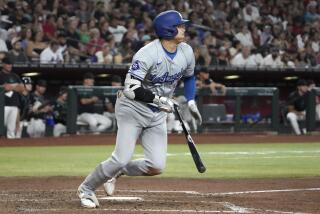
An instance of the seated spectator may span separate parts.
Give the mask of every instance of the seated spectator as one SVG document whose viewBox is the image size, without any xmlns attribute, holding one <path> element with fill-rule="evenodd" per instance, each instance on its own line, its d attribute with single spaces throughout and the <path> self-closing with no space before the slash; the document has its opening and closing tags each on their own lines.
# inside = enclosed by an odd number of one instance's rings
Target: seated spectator
<svg viewBox="0 0 320 214">
<path fill-rule="evenodd" d="M 281 59 L 281 56 L 278 49 L 276 48 L 271 48 L 271 53 L 266 56 L 263 60 L 262 66 L 264 67 L 275 68 L 281 68 L 285 65 L 284 64 Z"/>
<path fill-rule="evenodd" d="M 240 41 L 242 45 L 243 46 L 254 47 L 253 40 L 251 34 L 251 33 L 248 28 L 247 25 L 244 24 L 240 32 L 235 35 L 236 39 Z"/>
<path fill-rule="evenodd" d="M 52 15 L 49 14 L 46 18 L 46 20 L 43 24 L 42 26 L 45 39 L 48 41 L 55 39 L 56 33 L 56 17 Z"/>
<path fill-rule="evenodd" d="M 246 22 L 255 22 L 259 23 L 260 22 L 260 18 L 259 9 L 256 7 L 250 4 L 248 4 L 243 8 L 242 13 L 243 11 L 243 17 Z"/>
<path fill-rule="evenodd" d="M 306 80 L 300 79 L 297 83 L 297 89 L 289 95 L 289 96 L 287 100 L 287 109 L 288 113 L 287 113 L 286 117 L 290 123 L 295 134 L 298 135 L 305 134 L 307 130 L 303 129 L 301 130 L 299 125 L 298 122 L 299 121 L 305 120 L 306 112 L 305 113 L 307 102 L 307 95 L 309 88 L 308 89 L 308 84 Z"/>
<path fill-rule="evenodd" d="M 253 67 L 257 66 L 257 64 L 254 57 L 251 55 L 251 51 L 250 47 L 246 46 L 244 47 L 243 47 L 241 52 L 236 55 L 231 61 L 231 65 L 233 66 L 240 67 Z"/>
<path fill-rule="evenodd" d="M 7 52 L 8 50 L 6 43 L 3 39 L 0 38 L 0 52 Z"/>
<path fill-rule="evenodd" d="M 74 17 L 68 19 L 68 27 L 66 33 L 67 42 L 68 52 L 70 57 L 70 61 L 74 62 L 78 62 L 80 60 L 81 50 L 81 46 L 79 42 L 80 40 L 80 36 L 77 31 L 78 24 L 79 20 Z"/>
<path fill-rule="evenodd" d="M 241 52 L 242 46 L 240 41 L 235 39 L 234 41 L 233 39 L 232 45 L 233 46 L 229 48 L 229 53 L 231 61 L 234 57 L 235 56 L 240 52 Z"/>
<path fill-rule="evenodd" d="M 61 87 L 59 91 L 58 97 L 54 103 L 53 106 L 53 116 L 55 123 L 53 131 L 53 135 L 54 137 L 58 137 L 66 133 L 67 129 L 66 124 L 67 126 L 67 102 L 68 88 L 66 87 Z"/>
<path fill-rule="evenodd" d="M 27 51 L 27 55 L 31 61 L 39 61 L 40 59 L 40 55 L 43 50 L 48 47 L 48 45 L 43 39 L 43 32 L 41 31 L 37 31 L 39 32 L 34 33 L 31 41 L 28 42 Z"/>
<path fill-rule="evenodd" d="M 99 132 L 103 132 L 106 130 L 110 127 L 111 127 L 112 123 L 111 119 L 108 118 L 96 112 L 95 108 L 95 104 L 99 102 L 101 100 L 96 96 L 91 94 L 88 94 L 84 95 L 78 95 L 79 101 L 78 116 L 77 121 L 89 125 L 91 131 L 101 133 Z M 86 73 L 83 78 L 83 86 L 87 87 L 91 87 L 94 86 L 94 75 L 91 73 Z"/>
<path fill-rule="evenodd" d="M 80 24 L 79 32 L 80 42 L 84 44 L 88 44 L 90 40 L 90 37 L 88 28 L 88 24 L 85 22 L 84 22 Z"/>
<path fill-rule="evenodd" d="M 49 46 L 41 52 L 40 57 L 40 63 L 49 63 L 54 64 L 59 63 L 63 63 L 64 60 L 62 55 L 61 52 L 58 51 L 59 47 L 59 46 L 58 42 L 54 41 L 51 41 Z"/>
<path fill-rule="evenodd" d="M 95 54 L 98 51 L 100 51 L 105 42 L 105 40 L 100 37 L 100 33 L 98 28 L 95 28 L 91 29 L 89 33 L 90 37 L 90 40 L 86 47 L 86 49 L 91 49 L 89 48 L 95 47 Z"/>
<path fill-rule="evenodd" d="M 24 51 L 21 46 L 21 41 L 19 37 L 15 37 L 17 38 L 13 38 L 13 40 L 11 42 L 12 46 L 12 50 L 8 52 L 8 56 L 11 60 L 13 62 L 18 64 L 21 63 L 27 63 L 29 61 Z"/>
<path fill-rule="evenodd" d="M 32 30 L 28 28 L 22 28 L 21 33 L 20 31 L 21 41 L 21 46 L 25 52 L 26 52 L 28 45 L 28 44 L 32 39 Z"/>
<path fill-rule="evenodd" d="M 271 44 L 274 37 L 272 34 L 271 27 L 270 25 L 266 25 L 264 28 L 262 34 L 261 32 L 260 41 L 260 46 L 265 46 Z"/>
<path fill-rule="evenodd" d="M 127 31 L 127 29 L 123 26 L 120 24 L 120 20 L 116 17 L 113 17 L 111 20 L 111 22 L 109 28 L 109 32 L 111 32 L 111 33 L 114 37 L 116 43 L 119 44 L 121 43 L 123 36 Z"/>
<path fill-rule="evenodd" d="M 112 64 L 113 62 L 113 57 L 111 53 L 110 54 L 110 49 L 108 43 L 106 43 L 102 46 L 102 50 L 96 52 L 97 62 L 103 64 Z"/>
</svg>

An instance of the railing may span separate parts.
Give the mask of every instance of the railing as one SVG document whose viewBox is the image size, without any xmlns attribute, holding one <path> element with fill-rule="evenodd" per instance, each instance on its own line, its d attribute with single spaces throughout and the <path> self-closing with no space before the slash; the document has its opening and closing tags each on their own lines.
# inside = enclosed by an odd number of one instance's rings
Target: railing
<svg viewBox="0 0 320 214">
<path fill-rule="evenodd" d="M 235 125 L 235 131 L 240 131 L 241 107 L 241 96 L 272 96 L 272 108 L 271 127 L 273 131 L 278 131 L 279 123 L 279 92 L 277 88 L 271 87 L 228 87 L 227 90 L 226 96 L 234 96 L 236 99 Z M 88 88 L 83 86 L 70 86 L 68 93 L 68 104 L 67 131 L 70 134 L 75 134 L 77 130 L 76 120 L 77 116 L 77 94 L 85 94 L 92 93 L 98 96 L 108 96 L 113 95 L 115 96 L 117 91 L 123 87 L 117 87 L 105 86 L 101 87 L 97 86 Z M 202 89 L 197 91 L 199 109 L 201 109 L 203 102 L 203 96 L 211 95 L 210 89 Z M 177 89 L 175 94 L 179 95 L 183 94 L 183 89 Z"/>
<path fill-rule="evenodd" d="M 228 87 L 227 91 L 225 96 L 235 96 L 235 107 L 234 125 L 235 131 L 240 131 L 241 121 L 241 97 L 246 96 L 267 96 L 272 97 L 272 102 L 271 129 L 274 131 L 279 131 L 279 90 L 274 87 Z M 117 91 L 123 89 L 123 87 L 101 86 L 90 87 L 90 88 L 82 86 L 69 86 L 68 93 L 68 99 L 67 128 L 67 133 L 71 134 L 75 134 L 77 130 L 76 119 L 77 121 L 77 114 L 78 102 L 77 95 L 89 93 L 90 94 L 94 94 L 98 96 L 116 96 Z M 315 113 L 315 96 L 320 96 L 320 88 L 314 88 L 308 96 L 308 101 L 306 113 L 306 127 L 309 132 L 314 131 L 316 126 Z M 5 135 L 4 118 L 4 88 L 0 86 L 0 136 Z M 202 89 L 197 91 L 198 99 L 199 110 L 203 104 L 203 97 L 212 95 L 210 89 Z M 176 95 L 180 95 L 183 94 L 183 89 L 180 88 L 176 90 Z M 223 96 L 221 95 L 214 95 L 217 96 Z"/>
</svg>

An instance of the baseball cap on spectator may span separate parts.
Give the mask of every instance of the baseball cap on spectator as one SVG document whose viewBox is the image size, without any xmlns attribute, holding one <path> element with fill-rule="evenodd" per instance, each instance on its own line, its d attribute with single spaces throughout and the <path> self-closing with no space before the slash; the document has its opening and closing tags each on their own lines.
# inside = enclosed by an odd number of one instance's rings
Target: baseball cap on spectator
<svg viewBox="0 0 320 214">
<path fill-rule="evenodd" d="M 23 85 L 32 84 L 32 81 L 30 77 L 23 77 L 21 78 L 23 83 L 25 84 Z"/>
<path fill-rule="evenodd" d="M 6 54 L 4 58 L 2 59 L 2 63 L 5 64 L 9 64 L 9 65 L 13 64 L 13 62 L 11 58 L 7 56 L 9 55 Z"/>
<path fill-rule="evenodd" d="M 37 81 L 37 85 L 43 87 L 47 87 L 47 81 L 43 79 L 41 79 Z"/>
<path fill-rule="evenodd" d="M 299 79 L 297 83 L 297 86 L 308 86 L 308 82 L 304 79 Z"/>
<path fill-rule="evenodd" d="M 94 74 L 89 72 L 87 73 L 85 73 L 83 77 L 83 79 L 94 79 Z"/>
<path fill-rule="evenodd" d="M 64 86 L 61 86 L 59 90 L 59 96 L 60 96 L 68 92 L 68 87 Z"/>
<path fill-rule="evenodd" d="M 117 75 L 113 75 L 111 79 L 112 83 L 113 82 L 121 83 L 122 81 L 121 77 Z"/>
</svg>

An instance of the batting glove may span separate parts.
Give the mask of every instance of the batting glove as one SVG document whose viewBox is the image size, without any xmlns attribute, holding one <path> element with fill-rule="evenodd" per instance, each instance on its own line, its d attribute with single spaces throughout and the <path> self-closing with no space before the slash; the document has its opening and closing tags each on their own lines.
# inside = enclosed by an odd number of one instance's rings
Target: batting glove
<svg viewBox="0 0 320 214">
<path fill-rule="evenodd" d="M 174 106 L 179 106 L 178 102 L 173 99 L 166 97 L 162 96 L 158 96 L 156 95 L 153 101 L 153 103 L 157 105 L 158 108 L 162 111 L 164 111 L 168 113 L 172 113 L 174 110 Z"/>
<path fill-rule="evenodd" d="M 188 106 L 190 111 L 192 115 L 197 121 L 200 126 L 202 123 L 202 117 L 200 113 L 194 100 L 190 100 L 189 102 L 188 100 Z"/>
</svg>

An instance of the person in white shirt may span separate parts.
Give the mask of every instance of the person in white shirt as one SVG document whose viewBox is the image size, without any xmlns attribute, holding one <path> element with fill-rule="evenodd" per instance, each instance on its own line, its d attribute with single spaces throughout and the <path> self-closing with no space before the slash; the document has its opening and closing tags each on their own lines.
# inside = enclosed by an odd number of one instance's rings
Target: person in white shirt
<svg viewBox="0 0 320 214">
<path fill-rule="evenodd" d="M 0 39 L 0 51 L 3 52 L 8 52 L 8 49 L 6 44 L 4 40 L 2 39 Z"/>
<path fill-rule="evenodd" d="M 120 43 L 122 40 L 124 35 L 127 31 L 127 29 L 123 26 L 118 24 L 119 21 L 118 20 L 115 16 L 110 23 L 111 25 L 108 29 L 114 37 L 116 43 Z"/>
<path fill-rule="evenodd" d="M 105 64 L 112 64 L 113 62 L 113 57 L 111 53 L 110 54 L 110 49 L 108 43 L 105 43 L 103 46 L 101 51 L 96 52 L 96 54 L 95 54 L 97 58 L 98 62 L 98 63 Z"/>
<path fill-rule="evenodd" d="M 241 49 L 243 50 L 239 53 L 232 59 L 231 64 L 232 66 L 239 67 L 256 67 L 257 65 L 257 64 L 254 57 L 251 54 L 251 50 L 249 46 L 245 46 Z"/>
<path fill-rule="evenodd" d="M 54 64 L 63 62 L 63 57 L 60 51 L 58 51 L 59 47 L 59 45 L 56 41 L 52 41 L 49 46 L 42 51 L 40 55 L 40 63 L 50 63 Z"/>
<path fill-rule="evenodd" d="M 254 46 L 252 37 L 251 33 L 248 28 L 247 25 L 244 25 L 241 30 L 240 32 L 235 35 L 236 39 L 240 41 L 243 46 L 250 46 L 252 48 Z"/>
<path fill-rule="evenodd" d="M 251 21 L 259 23 L 260 21 L 260 16 L 258 8 L 253 6 L 254 5 L 249 4 L 247 6 L 246 4 L 246 8 L 245 6 L 242 11 L 243 13 L 243 17 L 246 22 L 253 22 Z"/>
<path fill-rule="evenodd" d="M 281 59 L 281 55 L 279 54 L 279 50 L 275 48 L 272 48 L 271 51 L 271 53 L 266 56 L 263 60 L 262 66 L 264 67 L 275 68 L 281 68 L 285 65 L 284 64 Z"/>
</svg>

